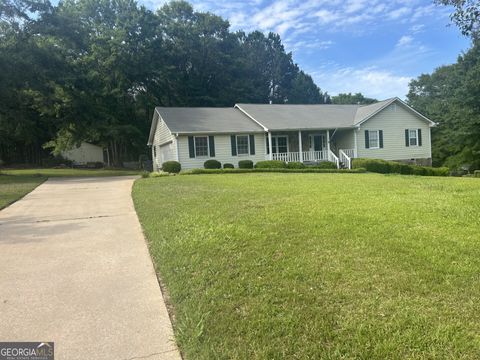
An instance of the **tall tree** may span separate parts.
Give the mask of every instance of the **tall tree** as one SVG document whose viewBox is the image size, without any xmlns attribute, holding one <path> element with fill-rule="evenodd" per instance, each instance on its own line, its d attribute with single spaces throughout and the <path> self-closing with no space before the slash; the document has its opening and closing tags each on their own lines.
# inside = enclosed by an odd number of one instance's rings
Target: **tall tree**
<svg viewBox="0 0 480 360">
<path fill-rule="evenodd" d="M 480 45 L 477 40 L 468 52 L 460 56 L 455 64 L 438 68 L 431 74 L 424 74 L 410 83 L 410 90 L 407 96 L 409 103 L 417 109 L 438 123 L 437 127 L 433 129 L 433 156 L 435 164 L 440 165 L 445 164 L 454 168 L 468 163 L 472 170 L 480 168 L 480 49 Z"/>
<path fill-rule="evenodd" d="M 362 105 L 369 104 L 379 101 L 377 99 L 365 97 L 363 94 L 359 93 L 351 94 L 353 93 L 341 93 L 335 96 L 332 96 L 332 103 L 335 104 L 358 104 Z"/>
<path fill-rule="evenodd" d="M 460 29 L 464 35 L 476 38 L 480 35 L 480 2 L 477 0 L 436 0 L 435 2 L 439 4 L 445 5 L 449 5 L 454 7 L 454 11 L 451 15 L 452 20 Z"/>
</svg>

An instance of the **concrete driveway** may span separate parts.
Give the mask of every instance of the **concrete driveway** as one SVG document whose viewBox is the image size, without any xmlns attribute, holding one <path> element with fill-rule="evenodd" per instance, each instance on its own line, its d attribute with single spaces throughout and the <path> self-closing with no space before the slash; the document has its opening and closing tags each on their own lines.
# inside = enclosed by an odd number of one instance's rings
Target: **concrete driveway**
<svg viewBox="0 0 480 360">
<path fill-rule="evenodd" d="M 131 198 L 132 177 L 106 177 L 102 178 L 85 178 L 51 179 L 17 202 L 0 212 L 0 341 L 55 341 L 55 359 L 181 359 L 175 346 L 171 324 L 141 229 Z"/>
</svg>

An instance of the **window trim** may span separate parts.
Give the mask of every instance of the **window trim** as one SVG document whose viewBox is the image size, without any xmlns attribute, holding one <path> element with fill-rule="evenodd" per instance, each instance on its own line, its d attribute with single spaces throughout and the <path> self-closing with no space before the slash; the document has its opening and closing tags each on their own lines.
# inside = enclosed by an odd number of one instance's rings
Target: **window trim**
<svg viewBox="0 0 480 360">
<path fill-rule="evenodd" d="M 236 150 L 237 156 L 250 156 L 250 135 L 248 134 L 243 134 L 239 135 L 235 135 L 235 140 Z M 239 137 L 247 137 L 247 153 L 239 153 L 238 140 Z"/>
<path fill-rule="evenodd" d="M 409 145 L 410 147 L 415 146 L 419 146 L 418 143 L 419 136 L 418 135 L 418 129 L 410 129 L 409 127 L 408 132 L 408 137 Z M 415 138 L 411 137 L 411 131 L 415 131 Z M 413 146 L 411 140 L 414 139 L 415 139 L 415 143 Z"/>
<path fill-rule="evenodd" d="M 368 133 L 369 147 L 368 149 L 380 149 L 380 130 L 368 130 L 369 134 Z M 374 132 L 377 134 L 377 146 L 372 146 L 370 145 L 371 137 L 371 133 Z"/>
<path fill-rule="evenodd" d="M 277 150 L 276 154 L 280 153 L 283 154 L 280 152 L 278 152 L 278 138 L 286 138 L 286 142 L 287 152 L 285 153 L 289 153 L 289 139 L 288 135 L 272 135 L 272 149 L 270 149 L 273 154 L 273 140 L 275 137 L 276 141 L 276 146 L 275 146 Z"/>
<path fill-rule="evenodd" d="M 208 158 L 210 157 L 210 153 L 209 138 L 207 135 L 203 135 L 201 136 L 194 136 L 194 148 L 195 158 Z M 197 148 L 196 139 L 199 138 L 204 138 L 206 139 L 207 147 L 207 154 L 205 155 L 197 155 Z"/>
</svg>

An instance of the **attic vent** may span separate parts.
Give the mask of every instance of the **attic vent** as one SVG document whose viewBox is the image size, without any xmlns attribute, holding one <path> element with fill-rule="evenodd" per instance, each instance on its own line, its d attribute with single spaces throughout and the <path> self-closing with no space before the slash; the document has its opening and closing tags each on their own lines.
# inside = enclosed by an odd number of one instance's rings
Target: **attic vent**
<svg viewBox="0 0 480 360">
<path fill-rule="evenodd" d="M 397 108 L 397 104 L 394 103 L 390 105 L 389 108 L 390 111 L 396 112 Z"/>
</svg>

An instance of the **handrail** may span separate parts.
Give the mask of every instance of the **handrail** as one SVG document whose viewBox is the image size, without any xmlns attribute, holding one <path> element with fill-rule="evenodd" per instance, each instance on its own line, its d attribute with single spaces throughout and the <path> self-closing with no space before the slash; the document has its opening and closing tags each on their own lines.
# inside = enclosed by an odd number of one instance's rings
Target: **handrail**
<svg viewBox="0 0 480 360">
<path fill-rule="evenodd" d="M 341 148 L 339 151 L 339 157 L 342 163 L 349 169 L 351 169 L 351 159 Z"/>
<path fill-rule="evenodd" d="M 328 150 L 328 160 L 335 163 L 338 169 L 339 167 L 340 169 L 339 158 L 330 150 Z"/>
</svg>

